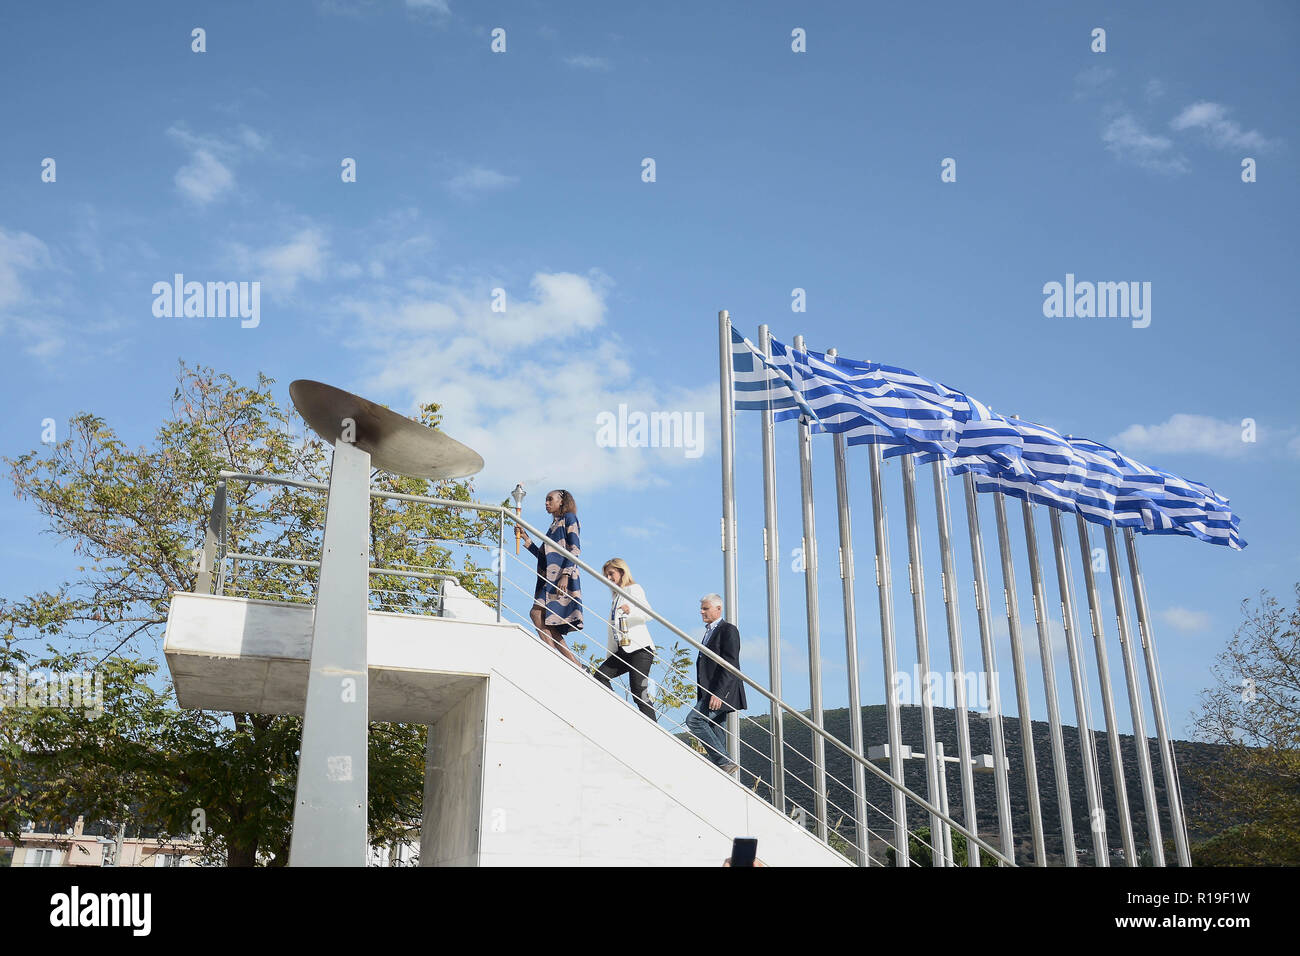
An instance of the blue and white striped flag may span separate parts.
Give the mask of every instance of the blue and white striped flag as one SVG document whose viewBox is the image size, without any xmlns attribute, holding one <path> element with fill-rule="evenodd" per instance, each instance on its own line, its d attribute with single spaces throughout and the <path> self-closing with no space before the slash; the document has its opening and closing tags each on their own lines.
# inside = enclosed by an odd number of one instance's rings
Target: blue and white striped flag
<svg viewBox="0 0 1300 956">
<path fill-rule="evenodd" d="M 818 417 L 805 399 L 799 386 L 791 380 L 788 359 L 783 347 L 778 355 L 773 340 L 773 362 L 765 358 L 753 344 L 733 327 L 731 331 L 732 341 L 731 348 L 736 410 L 771 410 L 776 420 L 806 416 L 815 421 Z"/>
<path fill-rule="evenodd" d="M 979 491 L 996 491 L 1078 514 L 1095 523 L 1131 528 L 1142 533 L 1189 535 L 1239 550 L 1246 546 L 1228 500 L 1204 485 L 1143 465 L 1098 442 L 1061 435 L 1046 425 L 1002 416 L 966 394 L 901 368 L 809 351 L 793 351 L 773 339 L 770 363 L 733 329 L 733 363 L 736 373 L 736 408 L 772 408 L 776 420 L 808 416 L 814 431 L 844 434 L 849 444 L 879 444 L 887 457 L 914 453 L 921 462 L 944 460 L 950 473 L 974 472 Z"/>
</svg>

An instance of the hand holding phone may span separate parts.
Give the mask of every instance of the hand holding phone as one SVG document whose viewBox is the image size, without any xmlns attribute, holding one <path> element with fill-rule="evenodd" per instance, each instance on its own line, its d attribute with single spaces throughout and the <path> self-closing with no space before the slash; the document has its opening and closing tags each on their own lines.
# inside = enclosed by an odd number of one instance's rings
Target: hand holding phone
<svg viewBox="0 0 1300 956">
<path fill-rule="evenodd" d="M 757 838 L 738 837 L 733 840 L 733 846 L 730 859 L 724 865 L 734 867 L 754 867 L 756 863 Z"/>
</svg>

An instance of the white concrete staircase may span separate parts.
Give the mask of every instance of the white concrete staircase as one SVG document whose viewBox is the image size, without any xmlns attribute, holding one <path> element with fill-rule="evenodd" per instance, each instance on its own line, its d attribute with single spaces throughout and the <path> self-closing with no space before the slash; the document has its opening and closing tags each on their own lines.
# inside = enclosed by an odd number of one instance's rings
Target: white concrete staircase
<svg viewBox="0 0 1300 956">
<path fill-rule="evenodd" d="M 450 584 L 443 618 L 370 612 L 368 642 L 370 720 L 429 724 L 421 861 L 423 865 L 722 865 L 736 836 L 757 836 L 759 859 L 772 866 L 848 866 L 849 862 L 625 702 L 576 669 L 518 625 L 496 623 L 494 611 Z M 164 650 L 181 707 L 240 712 L 302 714 L 306 691 L 314 607 L 177 592 L 170 608 Z"/>
</svg>

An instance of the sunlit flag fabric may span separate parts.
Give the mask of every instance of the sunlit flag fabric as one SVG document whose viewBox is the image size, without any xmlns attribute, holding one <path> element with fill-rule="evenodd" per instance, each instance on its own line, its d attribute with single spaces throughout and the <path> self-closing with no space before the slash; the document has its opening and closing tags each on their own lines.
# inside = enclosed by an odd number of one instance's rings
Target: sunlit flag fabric
<svg viewBox="0 0 1300 956">
<path fill-rule="evenodd" d="M 733 361 L 736 374 L 736 408 L 772 408 L 775 420 L 808 416 L 814 431 L 844 434 L 849 444 L 881 444 L 885 457 L 914 453 L 921 462 L 944 460 L 950 473 L 973 472 L 979 491 L 996 491 L 1079 515 L 1096 524 L 1131 528 L 1140 533 L 1188 535 L 1239 550 L 1246 546 L 1228 500 L 1204 485 L 1144 465 L 1099 442 L 1062 435 L 1046 425 L 1000 415 L 964 393 L 901 368 L 809 351 L 792 351 L 773 338 L 770 363 L 733 329 Z"/>
<path fill-rule="evenodd" d="M 772 410 L 776 420 L 805 416 L 815 421 L 818 416 L 804 399 L 800 389 L 791 379 L 788 355 L 784 347 L 770 361 L 746 338 L 733 327 L 731 331 L 733 374 L 736 410 Z"/>
</svg>

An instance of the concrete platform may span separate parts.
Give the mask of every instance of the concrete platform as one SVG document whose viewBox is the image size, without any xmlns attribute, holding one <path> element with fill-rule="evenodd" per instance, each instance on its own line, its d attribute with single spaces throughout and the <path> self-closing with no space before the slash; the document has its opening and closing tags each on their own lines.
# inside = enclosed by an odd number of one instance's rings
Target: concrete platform
<svg viewBox="0 0 1300 956">
<path fill-rule="evenodd" d="M 735 836 L 758 836 L 760 859 L 771 865 L 851 865 L 847 861 L 618 697 L 575 669 L 523 628 L 495 622 L 495 613 L 453 585 L 443 619 L 373 612 L 369 616 L 368 660 L 371 720 L 429 724 L 421 861 L 423 865 L 721 865 Z M 170 609 L 164 649 L 181 707 L 243 712 L 301 714 L 305 699 L 314 607 L 178 592 Z"/>
<path fill-rule="evenodd" d="M 163 650 L 174 681 L 179 705 L 183 708 L 255 713 L 302 715 L 305 706 L 314 606 L 189 594 L 176 594 L 170 611 Z M 463 622 L 372 612 L 369 617 L 370 720 L 434 724 L 489 674 L 486 670 L 431 669 L 447 656 L 439 653 L 436 661 L 418 653 L 419 631 L 435 621 L 444 639 L 469 625 Z M 511 625 L 476 623 L 470 633 L 485 627 L 518 630 Z"/>
</svg>

